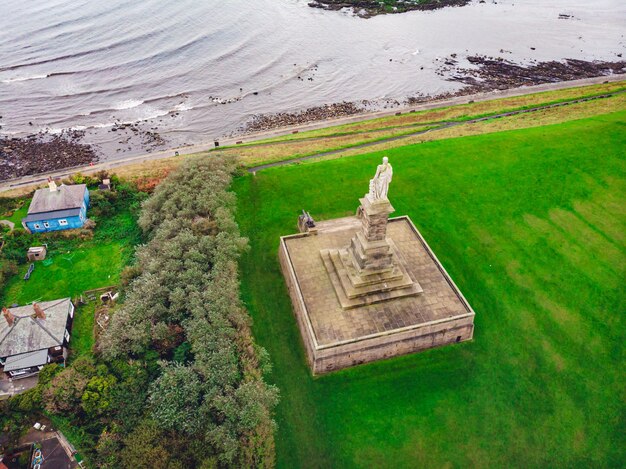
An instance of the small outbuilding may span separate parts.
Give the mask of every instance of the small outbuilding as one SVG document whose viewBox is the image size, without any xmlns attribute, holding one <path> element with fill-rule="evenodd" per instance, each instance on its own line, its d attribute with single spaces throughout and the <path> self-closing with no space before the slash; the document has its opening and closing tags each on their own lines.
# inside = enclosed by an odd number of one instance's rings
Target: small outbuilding
<svg viewBox="0 0 626 469">
<path fill-rule="evenodd" d="M 99 190 L 104 191 L 110 191 L 111 189 L 111 183 L 110 179 L 106 178 L 104 179 L 103 179 L 101 184 L 98 187 Z"/>
<path fill-rule="evenodd" d="M 69 185 L 58 185 L 49 177 L 48 182 L 49 187 L 45 189 L 40 189 L 36 191 L 28 210 L 27 215 L 22 221 L 23 227 L 32 233 L 55 231 L 82 227 L 87 219 L 87 211 L 89 204 L 89 191 L 85 184 Z"/>
<path fill-rule="evenodd" d="M 37 261 L 44 260 L 47 254 L 47 250 L 45 246 L 37 246 L 35 247 L 30 247 L 27 252 L 27 257 L 28 261 L 32 262 Z"/>
<path fill-rule="evenodd" d="M 74 312 L 74 305 L 69 298 L 61 299 L 12 308 L 2 308 L 3 318 L 0 318 L 0 365 L 5 373 L 12 378 L 26 377 L 38 373 L 45 364 L 53 362 L 63 362 L 66 358 Z"/>
</svg>

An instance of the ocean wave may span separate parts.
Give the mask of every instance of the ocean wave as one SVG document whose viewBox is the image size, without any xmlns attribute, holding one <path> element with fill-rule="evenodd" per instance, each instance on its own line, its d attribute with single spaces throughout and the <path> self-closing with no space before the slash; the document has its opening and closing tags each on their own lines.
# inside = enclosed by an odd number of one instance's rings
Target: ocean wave
<svg viewBox="0 0 626 469">
<path fill-rule="evenodd" d="M 53 72 L 48 74 L 41 74 L 29 76 L 22 77 L 18 77 L 2 80 L 2 83 L 7 84 L 26 81 L 37 80 L 53 77 L 71 75 L 75 72 Z"/>
<path fill-rule="evenodd" d="M 175 106 L 174 109 L 175 112 L 182 112 L 194 109 L 195 108 L 191 105 L 183 102 Z"/>
<path fill-rule="evenodd" d="M 7 84 L 26 81 L 44 79 L 48 77 L 50 75 L 46 74 L 39 74 L 41 75 L 37 75 L 22 77 L 18 77 L 2 80 L 2 83 Z"/>
<path fill-rule="evenodd" d="M 139 106 L 145 102 L 142 100 L 133 99 L 129 99 L 121 102 L 113 106 L 112 110 L 120 110 L 131 109 Z"/>
<path fill-rule="evenodd" d="M 173 94 L 146 99 L 145 102 L 147 104 L 156 102 L 168 99 L 179 98 L 185 98 L 189 97 L 187 92 L 182 92 L 180 93 Z"/>
<path fill-rule="evenodd" d="M 156 109 L 141 116 L 133 119 L 122 120 L 118 120 L 114 122 L 106 122 L 94 124 L 87 126 L 87 129 L 98 129 L 116 126 L 116 125 L 133 124 L 139 123 L 139 122 L 169 115 L 173 113 L 182 111 L 184 109 L 179 109 L 178 110 L 176 106 L 173 110 Z"/>
</svg>

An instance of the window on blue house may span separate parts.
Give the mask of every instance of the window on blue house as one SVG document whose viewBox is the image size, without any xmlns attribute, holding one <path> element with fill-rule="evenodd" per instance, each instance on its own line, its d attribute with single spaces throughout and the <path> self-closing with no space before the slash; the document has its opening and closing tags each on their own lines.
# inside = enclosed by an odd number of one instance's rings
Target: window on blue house
<svg viewBox="0 0 626 469">
<path fill-rule="evenodd" d="M 34 226 L 35 229 L 40 229 L 41 227 L 39 224 L 35 223 Z"/>
<path fill-rule="evenodd" d="M 43 224 L 45 228 L 49 228 L 50 226 L 48 222 L 44 222 Z"/>
<path fill-rule="evenodd" d="M 59 220 L 59 225 L 64 226 L 66 226 L 68 224 L 67 220 L 63 219 L 61 220 Z"/>
</svg>

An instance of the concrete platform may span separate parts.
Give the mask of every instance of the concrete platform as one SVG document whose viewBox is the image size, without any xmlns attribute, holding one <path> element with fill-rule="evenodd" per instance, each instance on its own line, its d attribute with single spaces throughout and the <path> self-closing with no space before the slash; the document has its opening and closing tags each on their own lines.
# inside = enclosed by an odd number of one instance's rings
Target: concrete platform
<svg viewBox="0 0 626 469">
<path fill-rule="evenodd" d="M 374 304 L 341 306 L 347 298 L 339 298 L 337 283 L 340 279 L 331 277 L 329 263 L 333 261 L 329 254 L 346 247 L 361 228 L 361 220 L 355 216 L 317 223 L 317 234 L 299 234 L 281 237 L 279 251 L 281 267 L 289 289 L 294 311 L 303 339 L 309 363 L 315 375 L 368 362 L 448 344 L 472 339 L 474 312 L 408 217 L 389 219 L 387 230 L 387 236 L 402 261 L 406 275 L 418 282 L 420 291 L 415 291 L 409 296 L 382 298 Z"/>
</svg>

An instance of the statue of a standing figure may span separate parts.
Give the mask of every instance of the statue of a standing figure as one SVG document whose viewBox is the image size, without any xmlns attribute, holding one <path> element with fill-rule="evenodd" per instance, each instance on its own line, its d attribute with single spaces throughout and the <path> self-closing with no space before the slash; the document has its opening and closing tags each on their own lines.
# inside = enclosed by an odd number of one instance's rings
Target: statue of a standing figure
<svg viewBox="0 0 626 469">
<path fill-rule="evenodd" d="M 383 199 L 387 199 L 389 185 L 392 179 L 393 172 L 392 167 L 389 163 L 387 157 L 383 157 L 383 161 L 381 165 L 378 165 L 376 173 L 373 179 L 370 180 L 370 189 L 368 194 L 368 198 L 373 201 Z"/>
</svg>

